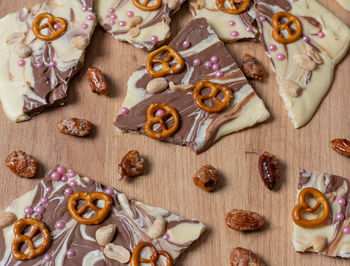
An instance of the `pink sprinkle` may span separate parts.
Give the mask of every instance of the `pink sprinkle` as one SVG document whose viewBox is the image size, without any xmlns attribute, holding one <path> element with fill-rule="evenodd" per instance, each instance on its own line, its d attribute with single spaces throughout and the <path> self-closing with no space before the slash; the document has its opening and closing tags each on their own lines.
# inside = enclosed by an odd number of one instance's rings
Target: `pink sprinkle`
<svg viewBox="0 0 350 266">
<path fill-rule="evenodd" d="M 277 46 L 273 44 L 271 44 L 271 46 L 270 44 L 268 48 L 270 52 L 271 50 L 273 52 L 277 50 Z"/>
<path fill-rule="evenodd" d="M 124 21 L 120 21 L 119 24 L 119 26 L 124 27 L 126 24 L 126 22 Z"/>
<path fill-rule="evenodd" d="M 115 14 L 111 14 L 110 19 L 115 20 L 116 20 L 118 16 Z"/>
<path fill-rule="evenodd" d="M 60 23 L 55 23 L 54 25 L 54 29 L 57 31 L 59 31 L 61 28 L 62 27 Z"/>
<path fill-rule="evenodd" d="M 47 186 L 49 187 L 46 187 L 45 191 L 48 193 L 50 193 L 52 191 L 52 187 L 51 186 Z"/>
<path fill-rule="evenodd" d="M 67 182 L 68 180 L 68 176 L 66 175 L 62 175 L 61 180 L 63 182 Z"/>
<path fill-rule="evenodd" d="M 70 178 L 74 178 L 76 175 L 77 174 L 73 171 L 70 171 L 68 174 L 69 179 Z"/>
<path fill-rule="evenodd" d="M 218 56 L 211 56 L 210 58 L 210 62 L 214 63 L 218 63 L 219 61 L 219 60 Z"/>
<path fill-rule="evenodd" d="M 236 22 L 235 24 L 235 21 L 232 21 L 232 20 L 228 22 L 229 26 L 235 26 Z"/>
<path fill-rule="evenodd" d="M 212 63 L 210 61 L 206 61 L 208 62 L 205 62 L 204 67 L 207 69 L 211 69 L 212 67 Z"/>
<path fill-rule="evenodd" d="M 231 36 L 235 37 L 239 36 L 239 32 L 237 31 L 232 31 L 231 34 Z"/>
<path fill-rule="evenodd" d="M 55 228 L 58 230 L 61 230 L 65 228 L 65 224 L 66 225 L 64 221 L 60 220 L 61 221 L 57 221 L 55 224 Z"/>
<path fill-rule="evenodd" d="M 67 257 L 70 258 L 74 257 L 76 254 L 76 252 L 74 250 L 70 249 L 67 251 Z"/>
<path fill-rule="evenodd" d="M 125 115 L 129 113 L 129 109 L 126 107 L 122 107 L 120 111 L 120 113 Z"/>
<path fill-rule="evenodd" d="M 42 204 L 46 204 L 49 200 L 48 197 L 45 196 L 41 198 L 40 201 Z"/>
<path fill-rule="evenodd" d="M 35 64 L 36 68 L 42 68 L 44 66 L 43 62 L 39 61 L 41 62 L 38 62 Z"/>
<path fill-rule="evenodd" d="M 52 180 L 56 181 L 60 180 L 61 176 L 58 172 L 55 171 L 50 174 L 52 175 L 50 175 Z"/>
<path fill-rule="evenodd" d="M 198 66 L 200 66 L 202 63 L 201 59 L 197 58 L 193 60 L 193 65 Z"/>
<path fill-rule="evenodd" d="M 95 20 L 95 16 L 93 15 L 88 15 L 87 18 L 90 22 L 91 21 Z"/>
<path fill-rule="evenodd" d="M 281 61 L 285 60 L 285 55 L 281 53 L 277 54 L 277 58 L 280 62 Z"/>
<path fill-rule="evenodd" d="M 115 11 L 115 9 L 113 8 L 109 8 L 108 11 L 108 13 L 114 13 Z"/>
<path fill-rule="evenodd" d="M 158 37 L 154 35 L 152 35 L 150 39 L 152 41 L 150 42 L 156 43 L 158 41 Z"/>
<path fill-rule="evenodd" d="M 85 23 L 83 23 L 81 27 L 83 28 L 81 29 L 87 30 L 89 27 L 89 25 Z"/>
<path fill-rule="evenodd" d="M 161 109 L 160 109 L 156 111 L 155 116 L 158 117 L 164 115 L 165 111 Z"/>
<path fill-rule="evenodd" d="M 220 65 L 218 64 L 213 64 L 212 69 L 212 70 L 216 71 L 221 69 Z"/>
<path fill-rule="evenodd" d="M 109 187 L 105 189 L 105 193 L 109 195 L 113 195 L 114 193 L 114 192 L 113 188 Z"/>
<path fill-rule="evenodd" d="M 60 174 L 61 175 L 63 175 L 65 173 L 66 169 L 66 168 L 62 166 L 58 166 L 56 170 L 56 172 Z"/>
<path fill-rule="evenodd" d="M 337 202 L 339 206 L 345 206 L 346 204 L 346 202 L 344 198 L 341 198 L 337 199 Z"/>
<path fill-rule="evenodd" d="M 266 21 L 266 17 L 264 16 L 260 16 L 259 19 L 261 22 L 265 22 Z"/>
<path fill-rule="evenodd" d="M 319 38 L 324 38 L 325 37 L 325 33 L 323 32 L 319 32 L 318 35 Z"/>
<path fill-rule="evenodd" d="M 27 207 L 25 207 L 24 212 L 26 215 L 31 215 L 33 212 L 33 208 L 29 206 Z"/>
<path fill-rule="evenodd" d="M 189 48 L 191 45 L 190 41 L 186 40 L 183 42 L 183 47 L 185 48 Z"/>
<path fill-rule="evenodd" d="M 344 216 L 342 213 L 337 213 L 336 216 L 336 220 L 339 221 L 343 221 L 345 217 Z"/>
<path fill-rule="evenodd" d="M 350 234 L 350 227 L 348 226 L 344 226 L 342 230 L 343 233 L 346 234 Z"/>
<path fill-rule="evenodd" d="M 217 78 L 220 78 L 224 76 L 224 73 L 220 70 L 218 70 L 215 75 Z"/>
<path fill-rule="evenodd" d="M 130 18 L 134 16 L 134 12 L 132 11 L 128 11 L 127 14 L 128 17 Z"/>
<path fill-rule="evenodd" d="M 65 187 L 64 193 L 66 196 L 70 196 L 73 192 L 73 190 L 71 188 L 67 187 L 66 189 Z"/>
<path fill-rule="evenodd" d="M 70 187 L 75 187 L 77 184 L 78 183 L 74 180 L 70 180 L 72 181 L 68 181 L 70 182 L 68 183 Z"/>
<path fill-rule="evenodd" d="M 115 25 L 116 22 L 114 20 L 110 20 L 109 23 L 111 25 Z"/>
<path fill-rule="evenodd" d="M 42 206 L 37 206 L 36 208 L 35 206 L 34 212 L 39 215 L 43 215 L 45 211 L 45 208 Z"/>
<path fill-rule="evenodd" d="M 22 59 L 18 60 L 18 64 L 21 68 L 22 67 L 26 65 L 26 61 Z"/>
<path fill-rule="evenodd" d="M 170 237 L 169 234 L 165 233 L 163 236 L 163 239 L 167 241 L 167 239 L 168 241 Z"/>
<path fill-rule="evenodd" d="M 88 7 L 86 6 L 84 6 L 80 9 L 84 12 L 88 11 Z"/>
<path fill-rule="evenodd" d="M 57 65 L 56 61 L 51 61 L 49 64 L 50 67 L 55 68 Z"/>
<path fill-rule="evenodd" d="M 248 32 L 252 32 L 253 31 L 252 27 L 248 27 L 250 26 L 246 27 L 246 31 Z"/>
<path fill-rule="evenodd" d="M 49 254 L 45 254 L 43 259 L 44 259 L 45 262 L 50 262 L 52 260 L 52 256 Z"/>
<path fill-rule="evenodd" d="M 303 38 L 302 38 L 304 42 L 309 42 L 310 40 L 310 38 L 308 36 L 304 35 Z"/>
</svg>

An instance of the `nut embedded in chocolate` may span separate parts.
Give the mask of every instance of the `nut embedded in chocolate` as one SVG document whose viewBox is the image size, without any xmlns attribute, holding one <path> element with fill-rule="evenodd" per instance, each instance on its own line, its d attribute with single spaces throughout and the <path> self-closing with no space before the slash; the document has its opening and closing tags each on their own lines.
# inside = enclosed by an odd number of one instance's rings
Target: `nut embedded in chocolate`
<svg viewBox="0 0 350 266">
<path fill-rule="evenodd" d="M 134 150 L 130 150 L 122 159 L 122 160 L 119 165 L 118 170 L 118 179 L 121 180 L 125 177 L 135 177 L 143 174 L 144 170 L 144 166 L 145 162 L 144 158 L 142 158 L 138 151 Z"/>
<path fill-rule="evenodd" d="M 101 71 L 102 70 L 100 70 L 96 68 L 92 67 L 87 70 L 86 76 L 89 83 L 89 85 L 93 93 L 101 94 L 104 95 L 108 95 L 108 88 L 106 80 Z"/>
<path fill-rule="evenodd" d="M 36 175 L 37 171 L 37 162 L 31 155 L 27 155 L 25 152 L 21 151 L 13 151 L 12 153 L 8 155 L 5 161 L 7 167 L 15 174 L 20 177 L 25 178 L 32 178 Z"/>
<path fill-rule="evenodd" d="M 231 265 L 232 266 L 264 266 L 264 265 L 260 260 L 251 250 L 239 247 L 235 248 L 231 251 L 230 259 Z"/>
<path fill-rule="evenodd" d="M 219 175 L 216 169 L 211 165 L 204 165 L 197 171 L 193 178 L 195 185 L 206 191 L 213 191 L 219 179 Z"/>
<path fill-rule="evenodd" d="M 238 231 L 254 231 L 260 229 L 264 224 L 264 218 L 259 214 L 255 212 L 240 210 L 233 209 L 228 213 L 227 213 L 225 221 L 228 227 Z"/>
<path fill-rule="evenodd" d="M 280 174 L 279 167 L 278 159 L 274 155 L 269 153 L 265 151 L 259 158 L 258 165 L 260 174 L 263 181 L 266 187 L 270 190 L 271 190 L 275 187 L 278 182 L 280 178 Z"/>
<path fill-rule="evenodd" d="M 87 120 L 83 119 L 74 118 L 70 118 L 68 119 L 62 120 L 57 123 L 57 126 L 60 132 L 69 135 L 83 137 L 87 135 L 91 132 L 92 126 L 91 122 Z"/>
<path fill-rule="evenodd" d="M 262 80 L 263 76 L 265 75 L 265 71 L 263 66 L 262 65 L 256 58 L 249 54 L 245 54 L 242 59 L 242 69 L 246 77 L 249 78 L 257 80 Z"/>
</svg>

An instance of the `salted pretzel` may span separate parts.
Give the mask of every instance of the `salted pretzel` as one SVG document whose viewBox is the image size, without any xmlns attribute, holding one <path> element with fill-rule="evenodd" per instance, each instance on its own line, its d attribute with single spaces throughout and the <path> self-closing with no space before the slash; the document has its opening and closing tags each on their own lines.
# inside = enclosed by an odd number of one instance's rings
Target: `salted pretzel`
<svg viewBox="0 0 350 266">
<path fill-rule="evenodd" d="M 152 266 L 156 266 L 157 261 L 159 260 L 160 256 L 164 256 L 166 260 L 166 266 L 172 266 L 172 259 L 170 255 L 170 254 L 165 251 L 158 251 L 151 243 L 147 242 L 141 242 L 139 243 L 138 243 L 133 252 L 132 255 L 130 262 L 130 266 L 140 266 L 142 262 L 143 263 L 148 263 L 152 265 Z M 152 255 L 148 258 L 150 259 L 145 259 L 140 257 L 141 253 L 142 250 L 147 247 L 150 248 L 152 252 Z"/>
<path fill-rule="evenodd" d="M 194 100 L 197 106 L 203 110 L 209 113 L 217 113 L 222 111 L 226 108 L 228 107 L 232 98 L 232 90 L 230 89 L 226 86 L 220 84 L 216 84 L 209 81 L 202 81 L 198 83 L 197 84 L 193 92 L 193 94 Z M 209 99 L 213 99 L 213 100 L 217 105 L 212 107 L 205 104 L 204 101 Z M 202 95 L 201 92 L 204 88 L 209 88 L 211 89 L 210 93 L 206 95 Z M 217 96 L 220 92 L 224 92 L 225 98 L 221 102 L 217 97 Z"/>
<path fill-rule="evenodd" d="M 299 194 L 298 199 L 298 204 L 294 208 L 292 214 L 293 219 L 296 224 L 302 227 L 307 228 L 312 228 L 324 224 L 328 217 L 330 212 L 330 207 L 326 197 L 318 190 L 311 187 L 307 187 L 302 190 Z M 303 219 L 301 216 L 301 212 L 313 213 L 322 206 L 323 208 L 323 212 L 321 217 L 311 220 Z M 306 201 L 306 195 L 311 195 L 317 199 L 317 201 L 314 207 L 310 207 Z"/>
<path fill-rule="evenodd" d="M 71 195 L 68 201 L 67 207 L 72 217 L 80 223 L 83 224 L 89 224 L 87 225 L 97 224 L 101 223 L 108 215 L 111 209 L 112 205 L 112 201 L 111 197 L 107 194 L 102 192 L 97 192 L 89 193 L 80 191 L 75 193 Z M 82 215 L 88 211 L 90 209 L 91 209 L 98 214 L 94 217 L 90 218 L 84 218 Z M 96 206 L 94 202 L 98 200 L 104 200 L 104 208 L 101 209 Z M 85 204 L 77 210 L 77 202 L 80 200 L 85 200 Z"/>
<path fill-rule="evenodd" d="M 161 7 L 162 3 L 162 0 L 155 0 L 156 2 L 155 4 L 150 6 L 148 4 L 153 0 L 146 0 L 142 3 L 141 4 L 140 0 L 133 0 L 134 5 L 138 8 L 144 11 L 153 11 L 157 10 Z"/>
<path fill-rule="evenodd" d="M 296 41 L 301 37 L 302 33 L 302 25 L 299 19 L 295 16 L 287 12 L 279 12 L 274 15 L 272 19 L 273 27 L 272 37 L 278 42 L 284 44 L 288 44 Z M 282 31 L 287 31 L 289 36 L 285 38 L 282 34 Z M 291 25 L 294 24 L 296 28 L 294 34 L 292 31 Z M 288 20 L 285 22 L 281 23 L 281 19 L 282 19 L 285 18 Z"/>
<path fill-rule="evenodd" d="M 223 12 L 231 14 L 239 14 L 247 10 L 249 6 L 251 1 L 249 0 L 228 0 L 229 3 L 231 7 L 231 9 L 227 9 L 225 5 L 226 0 L 216 0 L 216 4 L 219 10 L 223 11 Z"/>
<path fill-rule="evenodd" d="M 38 256 L 44 253 L 49 247 L 51 243 L 51 237 L 49 232 L 46 226 L 40 221 L 36 219 L 28 217 L 26 217 L 18 220 L 15 224 L 13 228 L 14 236 L 15 236 L 11 248 L 13 257 L 17 260 L 23 261 L 25 260 L 29 260 Z M 43 237 L 42 244 L 36 248 L 33 242 L 33 237 L 40 231 Z M 26 243 L 28 247 L 28 252 L 25 253 L 20 251 L 20 247 L 21 247 L 23 243 Z M 27 226 L 31 226 L 33 227 L 28 236 L 22 233 Z"/>
<path fill-rule="evenodd" d="M 184 67 L 184 61 L 182 57 L 172 48 L 168 46 L 162 46 L 162 47 L 156 50 L 149 54 L 149 55 L 146 62 L 146 68 L 149 75 L 154 78 L 162 77 L 169 74 L 175 74 L 181 72 Z M 154 58 L 158 55 L 164 53 L 164 52 L 168 52 L 168 55 L 164 59 Z M 157 64 L 155 63 L 161 64 L 162 68 L 158 71 L 157 71 L 153 68 L 153 64 Z M 173 57 L 176 61 L 176 65 L 171 67 L 169 64 Z"/>
<path fill-rule="evenodd" d="M 57 39 L 63 35 L 66 32 L 68 25 L 67 21 L 65 19 L 58 17 L 54 17 L 53 15 L 46 13 L 42 13 L 35 17 L 33 24 L 32 23 L 32 28 L 33 32 L 37 38 L 43 41 L 52 41 Z M 40 32 L 44 29 L 48 27 L 51 32 L 49 35 L 45 35 Z M 58 23 L 62 26 L 59 30 L 55 30 L 54 25 Z M 47 19 L 46 23 L 42 24 L 43 19 L 44 20 Z"/>
<path fill-rule="evenodd" d="M 172 107 L 166 104 L 162 103 L 153 103 L 148 107 L 147 112 L 147 120 L 144 127 L 145 132 L 149 137 L 153 139 L 162 140 L 167 138 L 171 136 L 178 130 L 180 123 L 180 118 L 176 110 Z M 172 117 L 174 121 L 172 127 L 168 128 L 164 119 L 169 116 Z M 160 124 L 162 131 L 160 132 L 155 132 L 152 127 L 156 124 Z M 159 116 L 155 116 L 155 112 L 160 109 L 166 112 Z"/>
</svg>

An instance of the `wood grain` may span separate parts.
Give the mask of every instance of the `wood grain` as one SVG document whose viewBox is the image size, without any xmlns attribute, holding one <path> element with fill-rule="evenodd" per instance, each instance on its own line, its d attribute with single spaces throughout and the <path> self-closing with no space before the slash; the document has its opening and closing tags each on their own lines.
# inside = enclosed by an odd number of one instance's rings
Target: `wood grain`
<svg viewBox="0 0 350 266">
<path fill-rule="evenodd" d="M 0 158 L 3 162 L 8 153 L 14 150 L 21 149 L 35 156 L 41 163 L 40 171 L 41 175 L 58 163 L 74 169 L 80 173 L 105 183 L 149 204 L 163 207 L 183 216 L 201 219 L 209 227 L 203 236 L 180 260 L 178 265 L 204 265 L 208 266 L 229 265 L 229 255 L 232 248 L 240 246 L 252 249 L 269 265 L 349 265 L 348 261 L 311 254 L 303 254 L 295 253 L 291 242 L 292 234 L 291 210 L 294 204 L 298 172 L 299 168 L 329 172 L 350 178 L 350 168 L 349 159 L 341 156 L 331 150 L 328 143 L 333 138 L 350 138 L 350 117 L 349 113 L 350 93 L 350 62 L 349 53 L 337 68 L 333 85 L 311 122 L 300 130 L 294 129 L 283 106 L 274 77 L 271 70 L 265 82 L 257 82 L 253 84 L 272 114 L 272 118 L 266 123 L 222 139 L 208 151 L 198 156 L 188 148 L 161 143 L 139 135 L 119 133 L 113 124 L 126 92 L 126 83 L 129 76 L 137 67 L 145 62 L 147 52 L 115 40 L 98 28 L 87 54 L 86 65 L 71 85 L 67 106 L 46 112 L 25 123 L 16 124 L 9 120 L 1 110 L 0 119 Z M 247 234 L 238 233 L 226 227 L 224 221 L 225 214 L 233 208 L 238 208 L 256 211 L 264 215 L 267 221 L 267 226 L 259 232 Z M 257 167 L 258 154 L 266 150 L 275 154 L 280 158 L 282 166 L 282 176 L 280 189 L 276 192 L 269 192 L 261 182 Z M 137 149 L 147 158 L 149 166 L 148 174 L 127 182 L 117 182 L 117 164 L 121 157 L 130 149 Z M 0 166 L 1 183 L 0 190 L 1 200 L 0 207 L 5 208 L 14 198 L 31 189 L 38 183 L 39 179 L 30 180 L 20 179 L 13 175 L 2 162 Z M 192 183 L 192 176 L 199 167 L 208 162 L 219 169 L 223 177 L 223 181 L 218 191 L 210 194 L 200 190 Z M 61 134 L 57 131 L 56 122 L 64 118 L 73 116 L 89 119 L 95 126 L 93 135 L 88 138 L 77 138 Z M 84 77 L 87 66 L 95 66 L 107 73 L 111 89 L 110 97 L 98 96 L 91 93 Z M 227 45 L 234 58 L 239 62 L 244 52 L 252 53 L 269 69 L 269 62 L 261 46 L 257 43 L 241 42 Z M 0 5 L 0 17 L 24 6 L 31 6 L 39 2 L 32 0 L 1 0 Z M 350 14 L 344 10 L 333 0 L 319 0 L 327 7 L 350 26 Z M 190 18 L 186 5 L 182 11 L 175 15 L 172 31 L 174 36 Z"/>
</svg>

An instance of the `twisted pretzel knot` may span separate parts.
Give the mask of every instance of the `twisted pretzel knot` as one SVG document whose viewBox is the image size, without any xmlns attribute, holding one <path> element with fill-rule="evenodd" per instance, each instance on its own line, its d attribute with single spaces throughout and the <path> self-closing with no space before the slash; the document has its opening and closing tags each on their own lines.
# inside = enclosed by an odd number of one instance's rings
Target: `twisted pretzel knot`
<svg viewBox="0 0 350 266">
<path fill-rule="evenodd" d="M 37 38 L 43 41 L 52 41 L 57 39 L 64 34 L 67 29 L 68 25 L 67 21 L 65 19 L 58 17 L 54 17 L 53 15 L 46 13 L 42 13 L 37 16 L 34 20 L 32 27 L 33 32 Z M 52 34 L 46 35 L 41 34 L 41 30 L 46 29 L 44 28 L 49 28 Z M 58 22 L 61 26 L 62 27 L 58 30 L 55 29 L 54 26 Z M 45 19 L 49 20 L 46 23 L 42 24 L 40 23 Z"/>
<path fill-rule="evenodd" d="M 162 46 L 162 47 L 152 52 L 148 57 L 146 64 L 146 68 L 149 75 L 154 78 L 162 77 L 169 74 L 175 74 L 181 72 L 184 67 L 184 61 L 180 55 L 172 48 L 168 46 Z M 163 52 L 167 52 L 169 53 L 164 60 L 162 59 L 155 58 L 155 57 Z M 153 64 L 158 63 L 162 65 L 162 69 L 158 71 L 154 71 Z M 170 67 L 169 62 L 170 62 L 172 58 L 176 59 L 177 63 L 174 67 Z"/>
<path fill-rule="evenodd" d="M 144 127 L 145 132 L 150 138 L 155 139 L 162 140 L 167 138 L 171 136 L 178 130 L 180 122 L 180 118 L 176 110 L 172 107 L 166 104 L 162 103 L 153 103 L 148 107 L 147 112 L 147 119 L 146 123 Z M 174 123 L 171 128 L 168 129 L 168 128 L 164 119 L 169 116 L 172 116 Z M 156 124 L 160 124 L 162 131 L 160 132 L 155 132 L 152 127 Z M 160 109 L 166 112 L 163 114 L 159 116 L 155 116 L 154 113 Z"/>
<path fill-rule="evenodd" d="M 284 44 L 288 44 L 294 42 L 300 38 L 302 34 L 302 25 L 299 19 L 295 16 L 287 12 L 278 12 L 273 16 L 272 20 L 274 31 L 273 29 L 272 37 L 278 42 Z M 289 36 L 286 38 L 280 33 L 283 31 L 287 31 Z M 296 24 L 296 30 L 294 34 L 292 31 L 291 24 Z M 288 19 L 285 23 L 280 23 L 281 18 L 286 18 Z"/>
<path fill-rule="evenodd" d="M 47 250 L 51 243 L 51 237 L 49 232 L 45 225 L 40 221 L 33 218 L 26 217 L 18 220 L 15 224 L 13 230 L 15 237 L 11 248 L 13 257 L 17 260 L 28 260 L 36 257 L 42 254 Z M 40 231 L 43 236 L 43 242 L 39 248 L 35 248 L 32 238 Z M 28 253 L 22 253 L 20 250 L 20 246 L 25 242 L 28 246 Z M 33 226 L 32 231 L 27 235 L 22 234 L 23 229 L 28 226 Z"/>
<path fill-rule="evenodd" d="M 293 219 L 296 224 L 302 227 L 307 228 L 312 228 L 324 224 L 328 217 L 330 212 L 329 204 L 326 198 L 319 190 L 310 187 L 306 187 L 299 193 L 298 200 L 298 204 L 294 208 L 292 214 Z M 308 213 L 312 213 L 319 209 L 322 205 L 323 209 L 323 212 L 321 217 L 311 220 L 306 220 L 301 217 L 301 212 L 303 211 Z M 317 201 L 314 207 L 310 207 L 306 201 L 306 195 L 311 195 L 317 199 Z"/>
<path fill-rule="evenodd" d="M 72 217 L 80 223 L 83 224 L 89 224 L 87 225 L 97 224 L 101 223 L 108 215 L 111 209 L 112 203 L 112 199 L 108 194 L 101 192 L 95 192 L 91 193 L 83 192 L 77 192 L 72 194 L 68 200 L 67 207 Z M 90 209 L 97 213 L 97 217 L 85 218 L 81 216 Z M 99 208 L 93 203 L 97 200 L 104 200 L 104 208 L 102 209 Z M 77 210 L 76 207 L 78 200 L 86 200 L 85 204 Z"/>
<path fill-rule="evenodd" d="M 160 256 L 164 256 L 166 259 L 166 266 L 172 266 L 172 259 L 170 255 L 165 251 L 158 251 L 151 243 L 147 242 L 140 242 L 135 248 L 132 254 L 131 260 L 130 262 L 130 266 L 140 266 L 142 262 L 143 263 L 148 263 L 152 265 L 152 266 L 156 266 L 156 264 Z M 152 253 L 152 254 L 149 259 L 140 258 L 140 254 L 141 252 L 145 247 L 149 247 L 151 249 Z"/>
<path fill-rule="evenodd" d="M 220 112 L 226 108 L 228 107 L 232 98 L 232 90 L 230 89 L 226 86 L 220 84 L 216 84 L 209 81 L 202 81 L 198 83 L 197 84 L 193 92 L 193 95 L 196 105 L 200 108 L 209 113 L 216 113 Z M 208 99 L 213 99 L 213 100 L 217 105 L 212 107 L 205 104 L 204 101 Z M 211 90 L 209 94 L 205 95 L 201 95 L 200 93 L 203 88 L 210 88 Z M 217 97 L 217 96 L 220 92 L 224 92 L 225 98 L 221 102 Z"/>
<path fill-rule="evenodd" d="M 162 3 L 162 0 L 156 0 L 156 3 L 154 5 L 148 6 L 148 4 L 153 0 L 146 0 L 142 3 L 141 4 L 140 0 L 133 0 L 134 5 L 138 8 L 144 11 L 152 11 L 157 10 L 161 7 Z"/>
<path fill-rule="evenodd" d="M 250 4 L 250 0 L 229 0 L 229 3 L 232 9 L 227 9 L 225 6 L 225 4 L 226 0 L 216 0 L 216 4 L 219 10 L 220 10 L 226 13 L 233 14 L 239 14 L 247 10 Z"/>
</svg>

